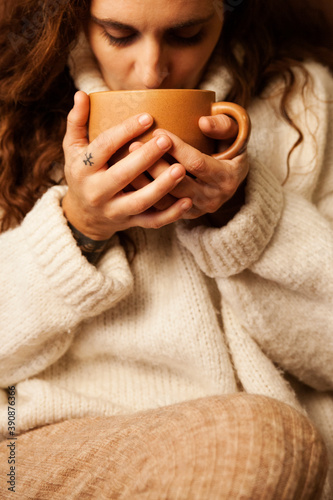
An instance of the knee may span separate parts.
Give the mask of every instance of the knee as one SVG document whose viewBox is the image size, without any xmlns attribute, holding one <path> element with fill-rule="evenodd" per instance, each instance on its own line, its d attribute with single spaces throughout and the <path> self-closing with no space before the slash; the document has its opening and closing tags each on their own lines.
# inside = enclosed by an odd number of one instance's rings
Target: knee
<svg viewBox="0 0 333 500">
<path fill-rule="evenodd" d="M 215 461 L 223 471 L 229 470 L 229 476 L 238 477 L 235 485 L 229 484 L 230 490 L 227 495 L 220 498 L 238 498 L 239 492 L 235 490 L 243 485 L 245 489 L 241 498 L 284 499 L 320 499 L 328 467 L 327 451 L 322 438 L 312 422 L 305 416 L 288 405 L 268 397 L 240 393 L 226 396 L 219 396 L 198 400 L 194 405 L 206 414 L 207 429 L 202 428 L 202 437 L 206 442 L 212 436 Z"/>
</svg>

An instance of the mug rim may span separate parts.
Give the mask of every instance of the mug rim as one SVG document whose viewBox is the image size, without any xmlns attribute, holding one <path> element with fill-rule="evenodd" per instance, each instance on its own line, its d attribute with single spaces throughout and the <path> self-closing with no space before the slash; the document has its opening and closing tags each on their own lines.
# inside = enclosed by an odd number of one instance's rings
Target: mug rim
<svg viewBox="0 0 333 500">
<path fill-rule="evenodd" d="M 97 94 L 101 95 L 102 94 L 111 94 L 109 93 L 116 94 L 124 94 L 143 93 L 147 94 L 148 93 L 167 93 L 171 92 L 178 93 L 176 92 L 187 93 L 198 93 L 215 94 L 215 91 L 211 90 L 203 89 L 135 89 L 131 90 L 117 90 L 99 91 L 90 93 L 89 96 L 95 95 Z"/>
</svg>

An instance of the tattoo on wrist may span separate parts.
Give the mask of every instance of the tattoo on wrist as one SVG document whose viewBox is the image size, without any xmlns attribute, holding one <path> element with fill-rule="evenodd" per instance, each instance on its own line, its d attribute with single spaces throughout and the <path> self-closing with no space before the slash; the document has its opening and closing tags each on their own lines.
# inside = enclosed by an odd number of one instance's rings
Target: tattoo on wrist
<svg viewBox="0 0 333 500">
<path fill-rule="evenodd" d="M 91 264 L 97 264 L 97 263 L 104 251 L 105 251 L 110 240 L 94 240 L 88 237 L 75 228 L 68 220 L 67 223 L 72 232 L 74 238 L 76 242 L 82 253 Z"/>
</svg>

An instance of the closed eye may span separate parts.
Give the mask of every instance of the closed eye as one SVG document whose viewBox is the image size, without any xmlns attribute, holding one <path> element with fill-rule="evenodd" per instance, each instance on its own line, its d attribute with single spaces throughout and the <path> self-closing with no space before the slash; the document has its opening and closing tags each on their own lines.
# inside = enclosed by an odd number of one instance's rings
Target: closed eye
<svg viewBox="0 0 333 500">
<path fill-rule="evenodd" d="M 208 24 L 214 16 L 214 12 L 202 18 L 196 18 L 187 20 L 164 30 L 163 37 L 167 44 L 183 47 L 199 44 L 206 35 L 208 31 Z M 127 46 L 133 43 L 141 36 L 140 32 L 136 30 L 136 28 L 128 24 L 125 24 L 116 20 L 108 19 L 99 19 L 92 15 L 90 20 L 102 28 L 102 34 L 106 39 L 110 45 L 114 46 L 123 47 Z"/>
<path fill-rule="evenodd" d="M 200 43 L 204 37 L 204 33 L 203 29 L 199 29 L 194 32 L 186 31 L 170 30 L 166 35 L 167 42 L 172 45 L 187 46 L 192 46 Z"/>
<path fill-rule="evenodd" d="M 112 35 L 106 31 L 103 31 L 103 35 L 109 43 L 110 45 L 114 46 L 123 47 L 129 45 L 135 41 L 138 37 L 138 33 L 134 32 L 130 34 L 123 36 L 116 36 Z"/>
<path fill-rule="evenodd" d="M 203 40 L 204 34 L 203 30 L 200 30 L 193 35 L 183 34 L 171 30 L 165 34 L 165 38 L 168 44 L 174 46 L 192 46 L 198 44 Z M 123 47 L 127 46 L 136 41 L 139 36 L 138 32 L 134 32 L 130 34 L 121 36 L 116 36 L 112 35 L 106 31 L 103 31 L 103 35 L 107 40 L 110 45 L 118 47 Z"/>
</svg>

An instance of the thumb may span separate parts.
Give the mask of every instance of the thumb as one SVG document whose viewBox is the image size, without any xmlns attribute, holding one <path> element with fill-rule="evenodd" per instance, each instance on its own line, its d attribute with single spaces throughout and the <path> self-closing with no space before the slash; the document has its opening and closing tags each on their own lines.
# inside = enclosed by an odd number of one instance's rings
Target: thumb
<svg viewBox="0 0 333 500">
<path fill-rule="evenodd" d="M 203 133 L 208 136 L 214 139 L 221 140 L 233 139 L 237 136 L 238 132 L 238 125 L 236 121 L 230 117 L 225 114 L 220 114 L 213 116 L 205 116 L 200 118 L 199 122 L 199 126 Z"/>
<path fill-rule="evenodd" d="M 88 95 L 82 91 L 77 91 L 74 97 L 74 105 L 72 109 L 69 113 L 67 119 L 67 127 L 66 134 L 64 140 L 64 147 L 70 147 L 74 145 L 83 146 L 88 144 L 87 133 L 87 123 L 88 121 L 90 104 Z"/>
</svg>

